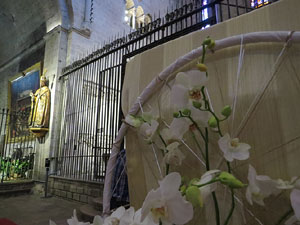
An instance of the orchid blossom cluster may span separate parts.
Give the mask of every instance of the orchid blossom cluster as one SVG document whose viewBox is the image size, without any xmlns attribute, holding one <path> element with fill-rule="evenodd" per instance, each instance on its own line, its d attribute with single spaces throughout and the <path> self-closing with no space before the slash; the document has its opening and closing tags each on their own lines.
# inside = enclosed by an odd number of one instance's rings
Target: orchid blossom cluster
<svg viewBox="0 0 300 225">
<path fill-rule="evenodd" d="M 212 108 L 206 87 L 208 79 L 208 69 L 204 62 L 207 49 L 213 51 L 215 43 L 212 39 L 208 38 L 202 43 L 203 51 L 202 57 L 195 68 L 188 71 L 178 73 L 171 89 L 171 105 L 174 106 L 173 119 L 169 126 L 165 126 L 166 123 L 161 123 L 161 118 L 145 112 L 138 116 L 132 115 L 127 115 L 124 122 L 138 130 L 148 144 L 161 150 L 165 167 L 165 175 L 159 183 L 159 187 L 150 191 L 147 195 L 141 208 L 136 211 L 131 207 L 127 210 L 123 207 L 118 208 L 113 214 L 104 220 L 97 218 L 93 224 L 102 225 L 160 225 L 185 224 L 192 220 L 195 211 L 205 207 L 207 200 L 211 195 L 215 208 L 215 215 L 216 225 L 228 225 L 232 217 L 235 207 L 235 189 L 246 188 L 246 198 L 250 205 L 254 203 L 264 206 L 264 199 L 272 195 L 277 195 L 283 190 L 291 190 L 290 198 L 292 210 L 281 218 L 278 225 L 285 221 L 286 225 L 296 224 L 300 219 L 300 180 L 292 177 L 291 181 L 273 180 L 269 177 L 264 175 L 258 175 L 253 167 L 249 164 L 248 179 L 248 184 L 243 183 L 232 174 L 231 163 L 235 160 L 245 160 L 249 158 L 251 145 L 241 142 L 238 138 L 232 137 L 227 133 L 223 134 L 221 127 L 221 123 L 229 118 L 232 110 L 229 105 L 224 106 L 219 117 Z M 201 154 L 202 158 L 205 162 L 206 172 L 200 177 L 188 181 L 184 180 L 178 172 L 170 172 L 170 167 L 175 168 L 182 165 L 185 155 L 183 151 L 182 144 L 187 133 L 191 134 L 195 143 Z M 209 155 L 213 151 L 209 147 L 209 132 L 216 132 L 219 136 L 218 144 L 219 150 L 227 164 L 227 171 L 222 171 L 216 168 L 210 168 Z M 218 200 L 215 192 L 218 187 L 217 183 L 227 186 L 231 192 L 231 206 L 225 218 L 221 221 Z M 85 225 L 85 223 L 72 223 L 68 225 L 80 224 Z M 295 215 L 287 219 L 293 211 Z M 76 215 L 72 218 L 75 222 Z"/>
</svg>

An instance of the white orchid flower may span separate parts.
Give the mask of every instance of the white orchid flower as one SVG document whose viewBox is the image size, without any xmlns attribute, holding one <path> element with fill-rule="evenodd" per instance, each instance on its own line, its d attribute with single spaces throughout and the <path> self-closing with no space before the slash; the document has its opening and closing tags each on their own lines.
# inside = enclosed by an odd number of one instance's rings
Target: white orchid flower
<svg viewBox="0 0 300 225">
<path fill-rule="evenodd" d="M 141 119 L 141 118 L 128 114 L 127 116 L 126 114 L 125 121 L 126 123 L 132 126 L 137 128 L 140 127 L 143 122 Z"/>
<path fill-rule="evenodd" d="M 170 128 L 165 128 L 161 130 L 160 133 L 164 141 L 167 145 L 172 143 L 178 140 L 176 136 L 174 134 Z"/>
<path fill-rule="evenodd" d="M 122 206 L 118 208 L 117 207 L 116 211 L 114 211 L 111 215 L 111 216 L 105 218 L 104 223 L 104 225 L 117 225 L 121 224 L 121 218 L 124 214 L 125 212 L 125 208 Z"/>
<path fill-rule="evenodd" d="M 148 217 L 147 216 L 143 222 L 141 222 L 141 209 L 137 210 L 139 211 L 134 212 L 134 208 L 133 207 L 129 207 L 131 208 L 127 209 L 123 215 L 120 220 L 120 225 L 157 225 Z"/>
<path fill-rule="evenodd" d="M 49 220 L 49 225 L 56 225 L 56 223 L 54 222 L 55 221 Z"/>
<path fill-rule="evenodd" d="M 103 225 L 104 222 L 102 217 L 98 215 L 96 215 L 93 220 L 93 224 L 91 225 Z"/>
<path fill-rule="evenodd" d="M 166 148 L 168 152 L 165 154 L 164 159 L 165 163 L 176 166 L 178 166 L 182 164 L 182 160 L 186 157 L 185 156 L 178 147 L 179 147 L 180 144 L 177 142 L 172 142 L 174 143 L 169 144 Z"/>
<path fill-rule="evenodd" d="M 150 124 L 147 122 L 143 123 L 140 127 L 140 131 L 143 136 L 144 136 L 146 141 L 151 141 L 159 125 L 159 124 L 156 120 L 152 120 L 151 119 Z"/>
<path fill-rule="evenodd" d="M 172 88 L 171 93 L 171 104 L 175 106 L 176 110 L 180 110 L 186 108 L 191 109 L 191 117 L 201 126 L 206 126 L 210 116 L 208 112 L 201 111 L 193 106 L 193 101 L 202 102 L 202 97 L 201 89 L 206 83 L 208 79 L 206 76 L 205 72 L 201 72 L 198 70 L 190 70 L 190 71 L 178 73 L 175 79 L 175 83 Z"/>
<path fill-rule="evenodd" d="M 245 160 L 249 158 L 249 151 L 251 147 L 251 146 L 245 143 L 240 143 L 238 138 L 233 138 L 233 140 L 227 132 L 225 135 L 218 140 L 218 144 L 221 150 L 224 154 L 224 158 L 228 161 L 232 163 L 233 159 L 241 160 Z"/>
<path fill-rule="evenodd" d="M 285 181 L 281 179 L 277 179 L 276 182 L 277 186 L 276 184 L 276 188 L 283 190 L 291 189 L 295 187 L 296 183 L 296 179 L 297 181 L 298 177 L 292 177 L 291 181 Z"/>
<path fill-rule="evenodd" d="M 160 220 L 163 225 L 180 224 L 184 224 L 190 221 L 193 217 L 193 208 L 192 204 L 188 202 L 184 199 L 179 191 L 179 187 L 181 183 L 181 177 L 179 173 L 174 172 L 167 175 L 163 180 L 159 182 L 159 188 L 155 190 L 151 190 L 147 195 L 142 207 L 141 216 L 142 214 L 141 220 L 143 221 L 149 215 L 155 223 L 159 223 Z"/>
<path fill-rule="evenodd" d="M 290 196 L 291 204 L 294 211 L 294 215 L 289 218 L 285 223 L 285 225 L 296 225 L 300 224 L 300 180 L 296 178 L 293 177 L 291 181 L 294 188 L 291 193 Z M 290 187 L 290 185 L 287 186 Z"/>
<path fill-rule="evenodd" d="M 184 135 L 189 129 L 192 122 L 186 118 L 174 118 L 170 125 L 170 130 L 172 131 L 173 137 L 177 139 L 178 140 L 182 140 Z"/>
<path fill-rule="evenodd" d="M 264 207 L 264 198 L 268 197 L 272 194 L 276 195 L 281 191 L 276 188 L 276 181 L 272 180 L 269 176 L 261 175 L 257 175 L 256 170 L 250 165 L 249 164 L 248 179 L 249 183 L 246 192 L 246 197 L 248 201 L 252 206 L 254 201 L 255 202 L 260 205 Z"/>
<path fill-rule="evenodd" d="M 67 220 L 68 225 L 90 225 L 90 223 L 88 222 L 79 222 L 77 216 L 76 209 L 74 209 L 73 212 L 73 217 L 71 217 L 71 218 Z"/>
<path fill-rule="evenodd" d="M 135 214 L 134 209 L 135 208 L 131 207 L 130 208 L 126 210 L 120 218 L 120 220 L 119 224 L 122 225 L 132 225 L 134 224 L 133 220 L 134 222 L 134 216 Z"/>
<path fill-rule="evenodd" d="M 160 133 L 166 143 L 166 144 L 170 144 L 176 141 L 180 141 L 183 139 L 183 135 L 188 131 L 190 126 L 192 123 L 191 121 L 185 118 L 174 118 L 172 122 L 171 123 L 169 128 L 164 128 Z"/>
<path fill-rule="evenodd" d="M 291 204 L 294 211 L 296 217 L 299 222 L 300 220 L 300 190 L 298 189 L 293 189 L 293 190 L 290 195 Z"/>
</svg>

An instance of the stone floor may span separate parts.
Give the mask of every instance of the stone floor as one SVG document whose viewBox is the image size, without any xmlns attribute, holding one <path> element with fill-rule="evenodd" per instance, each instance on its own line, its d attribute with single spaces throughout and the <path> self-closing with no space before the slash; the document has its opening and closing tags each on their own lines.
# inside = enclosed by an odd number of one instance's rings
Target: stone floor
<svg viewBox="0 0 300 225">
<path fill-rule="evenodd" d="M 67 219 L 71 217 L 73 213 L 73 209 L 78 209 L 82 204 L 78 202 L 64 200 L 64 199 L 54 197 L 48 198 L 41 198 L 40 195 L 34 194 L 29 195 L 25 195 L 12 197 L 0 198 L 0 218 L 5 218 L 9 219 L 19 225 L 49 225 L 49 219 L 54 221 L 59 225 L 67 225 Z"/>
</svg>

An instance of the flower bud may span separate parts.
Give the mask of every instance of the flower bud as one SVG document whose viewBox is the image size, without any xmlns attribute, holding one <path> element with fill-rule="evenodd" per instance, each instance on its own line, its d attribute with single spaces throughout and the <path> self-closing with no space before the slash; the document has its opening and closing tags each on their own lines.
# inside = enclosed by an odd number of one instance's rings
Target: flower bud
<svg viewBox="0 0 300 225">
<path fill-rule="evenodd" d="M 213 116 L 209 119 L 208 124 L 211 128 L 216 128 L 217 126 L 217 121 L 215 117 Z"/>
<path fill-rule="evenodd" d="M 213 40 L 209 37 L 207 37 L 203 42 L 204 45 L 210 45 L 212 41 Z"/>
<path fill-rule="evenodd" d="M 202 72 L 207 72 L 207 66 L 206 65 L 202 63 L 199 63 L 196 65 L 198 69 Z"/>
<path fill-rule="evenodd" d="M 182 195 L 185 195 L 186 193 L 186 189 L 187 189 L 186 185 L 183 185 L 180 187 L 180 191 Z"/>
<path fill-rule="evenodd" d="M 215 41 L 213 40 L 211 40 L 211 42 L 208 46 L 208 47 L 211 51 L 215 46 Z"/>
<path fill-rule="evenodd" d="M 230 106 L 228 105 L 227 105 L 222 109 L 221 113 L 223 116 L 228 117 L 231 115 L 232 110 Z"/>
<path fill-rule="evenodd" d="M 200 109 L 202 105 L 201 102 L 195 101 L 192 102 L 192 103 L 195 108 Z"/>
<path fill-rule="evenodd" d="M 146 122 L 150 123 L 153 118 L 153 116 L 151 114 L 147 113 L 143 113 L 142 117 L 141 118 Z"/>
<path fill-rule="evenodd" d="M 174 118 L 179 118 L 180 116 L 181 115 L 177 112 L 174 112 L 173 115 Z"/>
<path fill-rule="evenodd" d="M 186 108 L 181 111 L 184 116 L 190 116 L 191 112 L 191 110 Z"/>
<path fill-rule="evenodd" d="M 125 122 L 130 125 L 137 128 L 140 127 L 143 122 L 138 116 L 130 115 L 128 114 L 125 118 Z"/>
<path fill-rule="evenodd" d="M 194 207 L 198 207 L 198 206 L 202 207 L 203 205 L 203 203 L 201 193 L 198 187 L 194 186 L 189 186 L 186 190 L 186 198 L 193 206 Z"/>
<path fill-rule="evenodd" d="M 192 178 L 194 179 L 190 180 L 189 185 L 190 186 L 195 185 L 199 182 L 199 178 Z"/>
<path fill-rule="evenodd" d="M 231 174 L 227 172 L 223 171 L 224 172 L 221 172 L 219 176 L 218 177 L 218 178 L 222 184 L 224 184 L 230 187 L 231 188 L 241 188 L 247 186 L 247 185 L 242 183 L 241 181 L 236 178 Z"/>
</svg>

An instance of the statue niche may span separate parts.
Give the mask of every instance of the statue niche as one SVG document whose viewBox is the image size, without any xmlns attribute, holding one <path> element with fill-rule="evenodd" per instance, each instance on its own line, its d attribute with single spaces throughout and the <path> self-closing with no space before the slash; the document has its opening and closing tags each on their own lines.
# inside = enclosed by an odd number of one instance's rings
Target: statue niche
<svg viewBox="0 0 300 225">
<path fill-rule="evenodd" d="M 46 78 L 43 73 L 40 79 L 40 87 L 33 95 L 32 91 L 30 94 L 31 98 L 31 110 L 28 121 L 29 129 L 32 133 L 38 137 L 43 137 L 49 129 L 50 105 L 50 91 L 48 87 L 46 85 Z"/>
</svg>

